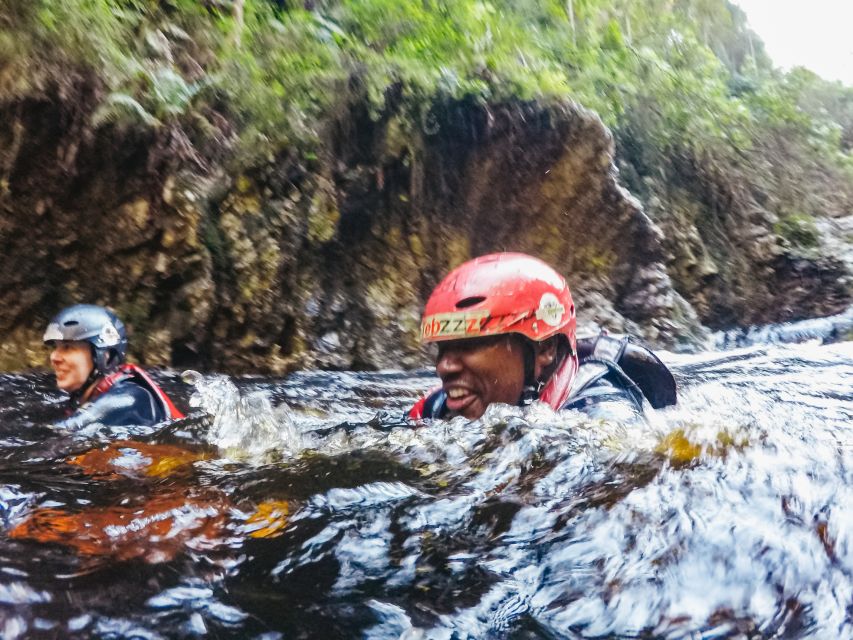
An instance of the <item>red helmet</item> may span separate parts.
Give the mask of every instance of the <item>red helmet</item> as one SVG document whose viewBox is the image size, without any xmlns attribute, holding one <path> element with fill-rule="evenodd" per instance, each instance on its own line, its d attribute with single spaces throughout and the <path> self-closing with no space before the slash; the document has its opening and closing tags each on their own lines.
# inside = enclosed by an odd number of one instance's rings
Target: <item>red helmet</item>
<svg viewBox="0 0 853 640">
<path fill-rule="evenodd" d="M 422 341 L 431 342 L 516 333 L 538 343 L 558 334 L 565 335 L 571 348 L 571 354 L 563 359 L 539 395 L 539 399 L 558 409 L 566 402 L 577 370 L 575 309 L 569 288 L 563 277 L 541 260 L 519 253 L 499 253 L 480 257 L 464 263 L 449 273 L 435 289 L 426 304 L 422 325 Z"/>
</svg>

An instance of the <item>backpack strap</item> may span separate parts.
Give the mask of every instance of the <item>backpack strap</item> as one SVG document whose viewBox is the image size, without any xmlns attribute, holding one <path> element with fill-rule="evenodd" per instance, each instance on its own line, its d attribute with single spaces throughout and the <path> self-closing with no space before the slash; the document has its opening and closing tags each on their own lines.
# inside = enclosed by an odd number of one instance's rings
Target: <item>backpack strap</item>
<svg viewBox="0 0 853 640">
<path fill-rule="evenodd" d="M 172 420 L 184 418 L 185 416 L 174 404 L 172 401 L 150 376 L 149 374 L 139 367 L 133 364 L 125 364 L 121 366 L 121 371 L 131 374 L 141 386 L 145 387 L 151 391 L 161 404 L 167 417 Z"/>
<path fill-rule="evenodd" d="M 618 377 L 626 376 L 632 387 L 636 387 L 655 409 L 677 404 L 677 386 L 675 380 L 667 366 L 647 347 L 628 336 L 611 336 L 602 331 L 598 336 L 577 339 L 577 347 L 581 364 L 596 362 L 607 364 L 610 371 L 616 371 L 609 365 L 616 365 Z"/>
<path fill-rule="evenodd" d="M 581 362 L 571 394 L 563 408 L 567 409 L 581 408 L 602 399 L 611 397 L 615 394 L 630 401 L 638 412 L 643 412 L 644 394 L 634 381 L 614 362 L 610 359 L 587 357 Z"/>
</svg>

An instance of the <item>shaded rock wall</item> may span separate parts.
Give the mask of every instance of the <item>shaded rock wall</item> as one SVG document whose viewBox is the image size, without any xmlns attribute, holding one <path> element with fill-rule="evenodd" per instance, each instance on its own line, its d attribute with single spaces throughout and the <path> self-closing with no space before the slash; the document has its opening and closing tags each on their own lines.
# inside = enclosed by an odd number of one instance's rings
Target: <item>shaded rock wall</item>
<svg viewBox="0 0 853 640">
<path fill-rule="evenodd" d="M 421 306 L 432 287 L 449 268 L 472 256 L 498 250 L 524 251 L 540 256 L 567 275 L 577 299 L 582 327 L 604 326 L 637 333 L 657 344 L 669 346 L 693 342 L 704 332 L 692 308 L 674 288 L 667 270 L 680 269 L 660 228 L 644 214 L 638 202 L 618 185 L 612 163 L 612 136 L 595 115 L 573 105 L 551 108 L 530 104 L 479 105 L 465 102 L 435 104 L 418 125 L 392 107 L 377 121 L 358 104 L 329 125 L 320 154 L 307 158 L 288 148 L 260 166 L 227 169 L 212 158 L 189 161 L 168 129 L 141 131 L 108 125 L 92 130 L 90 123 L 98 92 L 80 78 L 73 96 L 58 91 L 24 102 L 0 105 L 0 330 L 6 338 L 0 348 L 0 371 L 43 364 L 40 336 L 47 319 L 63 305 L 84 301 L 110 305 L 130 324 L 133 355 L 143 363 L 247 372 L 282 372 L 301 367 L 352 368 L 411 366 L 425 363 L 417 341 Z M 700 287 L 682 289 L 704 311 L 717 303 Z M 750 305 L 732 306 L 731 322 L 752 320 Z M 693 220 L 683 233 L 701 233 L 699 221 Z M 676 238 L 683 228 L 669 223 L 666 231 Z M 780 268 L 780 281 L 793 277 Z"/>
<path fill-rule="evenodd" d="M 209 254 L 198 244 L 198 218 L 190 211 L 177 211 L 165 201 L 164 177 L 175 163 L 169 140 L 152 131 L 92 129 L 89 121 L 99 97 L 91 84 L 83 77 L 70 79 L 59 92 L 0 107 L 0 281 L 0 329 L 4 337 L 0 353 L 0 370 L 44 362 L 44 351 L 36 337 L 49 315 L 66 303 L 95 300 L 115 307 L 135 330 L 138 349 L 146 350 L 159 333 L 186 320 L 180 311 L 187 301 L 177 291 L 203 274 L 210 274 Z"/>
<path fill-rule="evenodd" d="M 851 237 L 849 229 L 853 220 L 853 181 L 831 166 L 816 166 L 812 157 L 781 136 L 763 140 L 759 148 L 743 151 L 740 157 L 726 160 L 710 151 L 703 153 L 684 151 L 650 161 L 642 146 L 626 136 L 620 161 L 626 183 L 646 202 L 646 210 L 663 232 L 666 267 L 677 290 L 690 302 L 704 324 L 714 329 L 789 321 L 839 313 L 851 304 Z"/>
</svg>

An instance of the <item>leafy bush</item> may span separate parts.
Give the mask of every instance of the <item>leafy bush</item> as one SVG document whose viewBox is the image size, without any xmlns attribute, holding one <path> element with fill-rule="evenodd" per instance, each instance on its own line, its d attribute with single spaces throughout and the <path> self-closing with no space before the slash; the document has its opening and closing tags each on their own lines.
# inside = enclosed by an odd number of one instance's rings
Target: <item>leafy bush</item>
<svg viewBox="0 0 853 640">
<path fill-rule="evenodd" d="M 275 0 L 247 2 L 240 0 L 8 0 L 0 29 L 0 96 L 25 95 L 59 79 L 68 65 L 95 70 L 108 91 L 94 123 L 123 119 L 146 126 L 174 126 L 205 119 L 213 110 L 225 114 L 249 153 L 267 153 L 285 142 L 315 146 L 323 121 L 341 111 L 355 97 L 366 100 L 377 118 L 391 88 L 398 87 L 414 128 L 431 102 L 463 98 L 477 101 L 536 100 L 547 102 L 572 99 L 593 109 L 613 128 L 629 130 L 651 155 L 700 149 L 733 158 L 772 132 L 800 141 L 839 167 L 853 167 L 853 90 L 801 70 L 783 74 L 773 69 L 758 38 L 748 29 L 743 12 L 724 0 Z"/>
</svg>

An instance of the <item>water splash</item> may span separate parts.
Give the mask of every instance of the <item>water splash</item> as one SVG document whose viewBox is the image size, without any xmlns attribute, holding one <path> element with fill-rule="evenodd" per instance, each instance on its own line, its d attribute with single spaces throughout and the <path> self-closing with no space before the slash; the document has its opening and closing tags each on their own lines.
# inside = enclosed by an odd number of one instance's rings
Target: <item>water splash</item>
<svg viewBox="0 0 853 640">
<path fill-rule="evenodd" d="M 339 570 L 331 590 L 332 602 L 357 602 L 365 584 L 380 584 L 390 595 L 365 601 L 377 621 L 362 637 L 505 637 L 520 629 L 532 630 L 529 637 L 567 638 L 584 637 L 853 637 L 848 605 L 853 594 L 852 503 L 849 415 L 850 343 L 823 347 L 801 345 L 700 358 L 688 365 L 694 374 L 685 382 L 680 407 L 660 413 L 655 424 L 627 426 L 619 421 L 595 420 L 574 412 L 554 413 L 538 404 L 524 409 L 494 405 L 480 421 L 437 421 L 418 428 L 392 428 L 385 438 L 368 426 L 324 441 L 338 451 L 377 448 L 422 475 L 420 492 L 380 491 L 401 500 L 394 504 L 340 502 L 337 489 L 309 502 L 295 519 L 328 522 L 310 541 L 310 554 L 288 555 L 278 567 L 297 572 L 301 562 L 319 565 L 333 557 Z M 360 490 L 345 494 L 360 500 Z"/>
<path fill-rule="evenodd" d="M 305 440 L 297 428 L 291 411 L 285 402 L 274 407 L 268 394 L 262 391 L 251 391 L 243 394 L 228 376 L 220 375 L 206 377 L 197 372 L 189 370 L 182 374 L 183 381 L 193 386 L 195 390 L 190 399 L 190 406 L 199 409 L 213 417 L 212 425 L 205 437 L 207 441 L 225 451 L 228 456 L 237 458 L 256 457 L 271 451 L 286 457 L 292 457 L 305 448 Z"/>
<path fill-rule="evenodd" d="M 818 344 L 827 344 L 850 339 L 853 329 L 853 305 L 845 311 L 837 315 L 794 322 L 752 327 L 718 332 L 712 337 L 717 349 L 727 349 L 757 345 L 807 342 L 812 341 Z"/>
<path fill-rule="evenodd" d="M 180 547 L 171 562 L 84 576 L 72 550 L 23 543 L 8 536 L 0 542 L 5 580 L 14 585 L 7 634 L 24 638 L 44 624 L 73 636 L 145 637 L 145 633 L 169 636 L 376 638 L 730 638 L 853 639 L 853 429 L 853 342 L 827 345 L 774 345 L 698 355 L 666 355 L 681 386 L 678 406 L 659 413 L 656 423 L 635 423 L 551 410 L 541 404 L 523 408 L 494 405 L 480 421 L 437 421 L 414 427 L 371 415 L 376 404 L 399 412 L 435 380 L 420 374 L 306 372 L 284 380 L 193 377 L 197 407 L 212 417 L 208 440 L 222 446 L 298 452 L 307 442 L 312 451 L 261 465 L 219 460 L 196 465 L 188 480 L 230 500 L 227 545 Z M 127 477 L 115 488 L 51 470 L 49 462 L 17 447 L 8 451 L 8 484 L 0 499 L 7 509 L 28 508 L 27 496 L 38 495 L 41 507 L 93 504 L 103 508 L 145 488 L 176 487 L 175 477 L 143 483 Z M 361 410 L 343 426 L 338 416 L 353 407 Z M 298 410 L 276 415 L 281 398 Z M 301 442 L 282 433 L 288 425 L 301 432 Z M 246 389 L 263 390 L 259 400 L 247 401 Z M 319 422 L 311 411 L 327 409 Z M 31 594 L 50 594 L 51 603 Z"/>
</svg>

